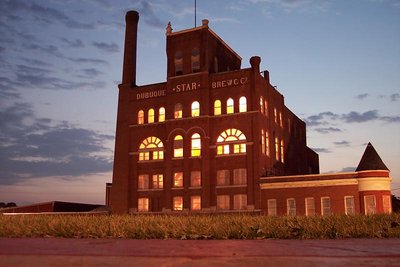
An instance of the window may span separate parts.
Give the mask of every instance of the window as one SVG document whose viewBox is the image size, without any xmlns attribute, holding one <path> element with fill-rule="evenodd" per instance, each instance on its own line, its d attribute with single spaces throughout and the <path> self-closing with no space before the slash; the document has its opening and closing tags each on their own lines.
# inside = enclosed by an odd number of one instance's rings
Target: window
<svg viewBox="0 0 400 267">
<path fill-rule="evenodd" d="M 199 102 L 196 101 L 192 103 L 191 106 L 191 116 L 194 117 L 198 117 L 200 114 L 200 107 Z"/>
<path fill-rule="evenodd" d="M 348 215 L 354 215 L 355 213 L 354 196 L 346 196 L 344 197 L 345 207 L 345 214 Z"/>
<path fill-rule="evenodd" d="M 175 75 L 182 75 L 183 73 L 183 55 L 181 51 L 177 51 L 175 55 L 175 61 L 174 59 L 175 69 Z"/>
<path fill-rule="evenodd" d="M 230 183 L 230 174 L 229 170 L 217 170 L 217 185 L 229 185 Z"/>
<path fill-rule="evenodd" d="M 265 154 L 265 138 L 264 131 L 262 128 L 261 133 L 261 150 L 262 154 L 266 155 Z"/>
<path fill-rule="evenodd" d="M 268 216 L 276 216 L 277 214 L 277 203 L 276 199 L 268 199 Z"/>
<path fill-rule="evenodd" d="M 280 149 L 281 155 L 280 154 L 281 158 L 281 162 L 284 163 L 284 140 L 281 140 L 281 145 Z"/>
<path fill-rule="evenodd" d="M 201 185 L 201 172 L 199 171 L 191 171 L 191 181 L 190 186 L 193 187 L 200 187 Z"/>
<path fill-rule="evenodd" d="M 364 200 L 365 212 L 366 215 L 375 214 L 376 212 L 376 200 L 374 195 L 366 195 L 368 196 L 364 196 Z"/>
<path fill-rule="evenodd" d="M 305 198 L 306 214 L 306 216 L 311 216 L 315 215 L 315 202 L 313 197 L 307 197 L 309 198 Z"/>
<path fill-rule="evenodd" d="M 191 196 L 191 210 L 201 210 L 201 196 Z"/>
<path fill-rule="evenodd" d="M 221 115 L 221 101 L 219 100 L 215 100 L 214 105 L 214 115 Z"/>
<path fill-rule="evenodd" d="M 138 189 L 148 189 L 149 187 L 149 175 L 143 174 L 138 176 Z"/>
<path fill-rule="evenodd" d="M 217 154 L 219 155 L 228 154 L 232 154 L 233 150 L 233 154 L 246 153 L 246 138 L 245 136 L 240 130 L 236 129 L 228 129 L 223 132 L 220 135 L 217 140 Z"/>
<path fill-rule="evenodd" d="M 234 169 L 233 172 L 233 184 L 236 185 L 247 185 L 247 170 L 246 168 L 243 168 L 239 169 Z"/>
<path fill-rule="evenodd" d="M 192 135 L 191 140 L 191 156 L 193 157 L 197 157 L 201 156 L 201 138 L 199 134 L 197 133 L 196 133 Z"/>
<path fill-rule="evenodd" d="M 173 183 L 173 187 L 183 187 L 183 172 L 178 172 L 174 173 Z"/>
<path fill-rule="evenodd" d="M 162 160 L 163 158 L 163 144 L 159 138 L 152 136 L 147 138 L 140 144 L 139 149 L 139 161 L 158 160 Z"/>
<path fill-rule="evenodd" d="M 239 100 L 239 112 L 246 112 L 247 110 L 247 101 L 246 97 L 242 96 Z"/>
<path fill-rule="evenodd" d="M 192 67 L 192 72 L 198 72 L 200 69 L 200 53 L 198 48 L 194 48 L 192 51 L 191 59 Z"/>
<path fill-rule="evenodd" d="M 230 196 L 228 195 L 217 195 L 217 209 L 220 210 L 229 210 L 230 208 Z"/>
<path fill-rule="evenodd" d="M 175 136 L 173 145 L 174 147 L 174 156 L 175 158 L 179 157 L 183 157 L 183 137 L 180 135 L 176 135 L 178 136 Z"/>
<path fill-rule="evenodd" d="M 175 196 L 177 197 L 173 197 L 173 210 L 176 211 L 182 211 L 183 209 L 183 197 L 179 196 Z"/>
<path fill-rule="evenodd" d="M 266 99 L 265 98 L 264 105 L 264 112 L 267 117 L 268 117 L 268 103 Z"/>
<path fill-rule="evenodd" d="M 275 138 L 275 153 L 276 161 L 279 161 L 279 154 L 280 156 L 279 147 L 279 142 L 278 138 Z"/>
<path fill-rule="evenodd" d="M 152 109 L 149 109 L 148 114 L 148 123 L 153 123 L 154 121 L 154 109 L 150 108 Z"/>
<path fill-rule="evenodd" d="M 274 120 L 277 125 L 278 122 L 278 115 L 277 110 L 278 109 L 274 108 Z"/>
<path fill-rule="evenodd" d="M 159 110 L 159 114 L 158 121 L 160 122 L 164 122 L 165 120 L 165 109 L 164 107 L 160 107 Z"/>
<path fill-rule="evenodd" d="M 287 200 L 287 215 L 290 216 L 296 216 L 296 202 L 294 198 L 290 198 L 288 199 Z"/>
<path fill-rule="evenodd" d="M 138 113 L 137 119 L 137 123 L 140 124 L 144 124 L 144 111 L 142 110 L 141 109 Z"/>
<path fill-rule="evenodd" d="M 234 209 L 237 210 L 245 210 L 247 207 L 247 195 L 245 194 L 235 194 L 234 197 Z"/>
<path fill-rule="evenodd" d="M 281 113 L 280 111 L 279 116 L 280 127 L 283 128 L 283 122 L 282 111 Z"/>
<path fill-rule="evenodd" d="M 260 98 L 259 104 L 260 102 L 260 110 L 263 115 L 264 113 L 264 101 L 262 95 Z"/>
<path fill-rule="evenodd" d="M 331 206 L 330 197 L 321 197 L 321 215 L 330 215 L 331 213 Z"/>
<path fill-rule="evenodd" d="M 234 100 L 231 98 L 230 97 L 227 101 L 227 109 L 226 113 L 229 114 L 235 113 L 234 112 Z"/>
<path fill-rule="evenodd" d="M 174 117 L 175 119 L 180 118 L 182 118 L 182 104 L 178 103 L 177 103 L 174 108 Z"/>
<path fill-rule="evenodd" d="M 163 189 L 163 175 L 161 174 L 154 174 L 152 177 L 153 190 L 154 189 Z"/>
<path fill-rule="evenodd" d="M 218 71 L 218 66 L 219 68 L 218 63 L 218 58 L 216 57 L 214 57 L 214 72 L 217 73 Z"/>
<path fill-rule="evenodd" d="M 391 203 L 391 196 L 389 195 L 384 195 L 382 196 L 383 206 L 383 212 L 386 213 L 390 213 L 392 212 Z"/>
<path fill-rule="evenodd" d="M 149 199 L 147 198 L 139 198 L 138 201 L 138 211 L 141 212 L 148 212 L 149 210 Z"/>
<path fill-rule="evenodd" d="M 269 141 L 269 135 L 267 130 L 265 133 L 265 139 L 266 151 L 266 155 L 269 156 L 270 156 Z"/>
</svg>

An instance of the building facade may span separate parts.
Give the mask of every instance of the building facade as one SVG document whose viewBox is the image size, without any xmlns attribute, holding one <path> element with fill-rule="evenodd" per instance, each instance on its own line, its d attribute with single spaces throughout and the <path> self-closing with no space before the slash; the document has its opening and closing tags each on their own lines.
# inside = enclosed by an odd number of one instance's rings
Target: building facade
<svg viewBox="0 0 400 267">
<path fill-rule="evenodd" d="M 185 211 L 198 212 L 253 211 L 274 214 L 284 214 L 280 199 L 292 191 L 304 191 L 304 186 L 286 189 L 284 183 L 290 183 L 294 179 L 320 179 L 318 155 L 306 145 L 306 125 L 284 105 L 284 97 L 270 84 L 268 71 L 260 71 L 260 57 L 255 56 L 250 59 L 250 68 L 241 68 L 241 57 L 208 27 L 208 20 L 203 20 L 201 27 L 173 32 L 170 22 L 166 29 L 167 82 L 140 86 L 136 85 L 136 57 L 138 13 L 130 10 L 126 16 L 126 27 L 123 75 L 119 90 L 113 183 L 107 185 L 107 203 L 115 213 L 158 212 L 180 212 Z M 274 198 L 276 212 L 271 212 Z M 293 192 L 291 199 L 300 195 Z M 350 188 L 357 187 L 351 183 Z"/>
</svg>

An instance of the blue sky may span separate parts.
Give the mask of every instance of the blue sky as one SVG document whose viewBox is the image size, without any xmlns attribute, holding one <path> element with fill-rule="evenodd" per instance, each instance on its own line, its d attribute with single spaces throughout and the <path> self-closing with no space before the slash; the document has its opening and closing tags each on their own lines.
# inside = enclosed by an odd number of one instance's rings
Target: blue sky
<svg viewBox="0 0 400 267">
<path fill-rule="evenodd" d="M 105 182 L 111 182 L 118 86 L 121 80 L 123 53 L 125 12 L 132 9 L 140 12 L 138 40 L 137 81 L 139 85 L 166 81 L 165 26 L 170 20 L 174 31 L 194 27 L 194 0 L 153 0 L 149 1 L 107 0 L 68 0 L 64 1 L 46 0 L 0 0 L 0 150 L 0 202 L 16 202 L 20 204 L 56 200 L 104 203 Z M 262 57 L 261 68 L 270 70 L 271 81 L 285 97 L 285 103 L 294 113 L 307 122 L 308 145 L 319 153 L 321 172 L 351 171 L 356 168 L 368 141 L 372 143 L 390 170 L 394 189 L 400 188 L 400 1 L 394 0 L 335 1 L 321 0 L 225 0 L 212 1 L 197 0 L 197 26 L 206 17 L 210 22 L 209 26 L 243 58 L 242 67 L 249 67 L 249 57 L 256 55 Z"/>
</svg>

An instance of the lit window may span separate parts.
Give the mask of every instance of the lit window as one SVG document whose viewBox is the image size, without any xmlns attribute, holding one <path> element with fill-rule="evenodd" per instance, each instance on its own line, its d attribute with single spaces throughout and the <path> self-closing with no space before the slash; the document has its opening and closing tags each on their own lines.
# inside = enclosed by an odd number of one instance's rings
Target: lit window
<svg viewBox="0 0 400 267">
<path fill-rule="evenodd" d="M 247 207 L 247 195 L 245 194 L 235 194 L 234 197 L 234 209 L 237 210 L 245 210 Z"/>
<path fill-rule="evenodd" d="M 277 214 L 277 203 L 276 199 L 268 199 L 268 216 L 276 216 Z"/>
<path fill-rule="evenodd" d="M 261 113 L 264 113 L 264 101 L 262 95 L 260 98 L 260 102 L 259 100 L 260 104 L 260 109 Z"/>
<path fill-rule="evenodd" d="M 247 185 L 247 169 L 245 168 L 242 168 L 238 169 L 234 169 L 233 172 L 233 184 L 236 185 Z"/>
<path fill-rule="evenodd" d="M 158 121 L 160 122 L 164 122 L 165 120 L 165 109 L 164 107 L 160 107 L 159 110 L 159 116 Z"/>
<path fill-rule="evenodd" d="M 149 109 L 148 114 L 148 123 L 153 123 L 154 121 L 154 109 L 150 108 L 152 109 Z"/>
<path fill-rule="evenodd" d="M 173 210 L 176 211 L 182 211 L 183 209 L 183 197 L 177 196 L 178 197 L 173 197 Z"/>
<path fill-rule="evenodd" d="M 285 141 L 281 140 L 281 145 L 280 149 L 281 155 L 281 162 L 284 163 L 284 142 Z"/>
<path fill-rule="evenodd" d="M 274 119 L 275 123 L 278 123 L 278 115 L 277 110 L 278 109 L 274 108 Z"/>
<path fill-rule="evenodd" d="M 145 111 L 141 110 L 138 112 L 137 123 L 140 124 L 144 124 L 144 112 Z"/>
<path fill-rule="evenodd" d="M 148 189 L 149 187 L 149 175 L 148 175 L 142 174 L 144 175 L 139 175 L 138 178 L 138 189 Z"/>
<path fill-rule="evenodd" d="M 176 137 L 175 135 L 173 146 L 174 144 L 174 156 L 175 158 L 179 157 L 183 157 L 183 137 L 181 135 L 177 135 Z"/>
<path fill-rule="evenodd" d="M 163 187 L 163 175 L 161 174 L 154 174 L 152 177 L 153 190 L 154 189 L 162 189 Z"/>
<path fill-rule="evenodd" d="M 197 133 L 196 133 L 192 135 L 191 140 L 191 156 L 193 157 L 197 157 L 201 156 L 201 138 L 199 134 Z"/>
<path fill-rule="evenodd" d="M 190 182 L 191 187 L 200 187 L 201 185 L 201 172 L 199 171 L 191 171 L 191 184 Z"/>
<path fill-rule="evenodd" d="M 225 154 L 226 155 L 231 153 L 231 151 L 235 154 L 242 154 L 246 153 L 246 138 L 245 136 L 240 130 L 236 129 L 228 129 L 223 132 L 220 135 L 217 140 L 217 155 L 221 155 Z"/>
<path fill-rule="evenodd" d="M 269 135 L 267 130 L 265 133 L 265 139 L 266 151 L 266 155 L 269 156 L 270 156 L 269 141 Z"/>
<path fill-rule="evenodd" d="M 182 104 L 178 103 L 177 103 L 174 108 L 174 117 L 175 119 L 180 118 L 182 118 Z"/>
<path fill-rule="evenodd" d="M 242 96 L 239 100 L 239 112 L 246 112 L 247 110 L 247 101 L 246 97 Z"/>
<path fill-rule="evenodd" d="M 268 117 L 268 103 L 266 99 L 265 98 L 264 105 L 264 112 L 267 117 Z"/>
<path fill-rule="evenodd" d="M 173 183 L 173 187 L 183 187 L 183 172 L 176 172 L 178 173 L 174 173 Z"/>
<path fill-rule="evenodd" d="M 230 183 L 230 174 L 229 170 L 217 170 L 217 185 L 229 185 Z"/>
<path fill-rule="evenodd" d="M 139 198 L 138 201 L 138 211 L 141 212 L 148 212 L 149 210 L 149 199 L 147 198 Z"/>
<path fill-rule="evenodd" d="M 330 197 L 321 197 L 321 215 L 330 215 L 331 213 L 331 204 Z"/>
<path fill-rule="evenodd" d="M 391 203 L 391 196 L 389 195 L 384 195 L 382 196 L 383 206 L 383 212 L 386 213 L 390 213 L 392 212 Z"/>
<path fill-rule="evenodd" d="M 376 200 L 375 195 L 366 195 L 368 196 L 364 196 L 364 198 L 365 214 L 368 215 L 375 214 L 376 212 Z"/>
<path fill-rule="evenodd" d="M 199 102 L 196 101 L 192 103 L 191 108 L 191 113 L 192 117 L 198 117 L 200 114 L 200 106 Z"/>
<path fill-rule="evenodd" d="M 282 112 L 279 113 L 279 117 L 280 127 L 284 128 L 283 127 L 283 119 Z"/>
<path fill-rule="evenodd" d="M 158 160 L 162 160 L 163 158 L 164 153 L 163 149 L 163 145 L 162 141 L 158 138 L 153 136 L 147 138 L 140 144 L 139 149 L 139 161 Z"/>
<path fill-rule="evenodd" d="M 175 75 L 182 75 L 183 73 L 183 55 L 181 51 L 177 51 L 179 52 L 176 52 L 175 57 L 174 64 L 175 62 Z"/>
<path fill-rule="evenodd" d="M 296 216 L 296 202 L 294 198 L 289 198 L 291 199 L 287 199 L 287 215 L 290 216 Z"/>
<path fill-rule="evenodd" d="M 201 210 L 201 196 L 191 196 L 191 210 Z"/>
<path fill-rule="evenodd" d="M 345 207 L 345 214 L 350 215 L 354 215 L 355 213 L 354 196 L 346 196 L 344 197 Z"/>
<path fill-rule="evenodd" d="M 307 197 L 309 198 L 305 198 L 306 214 L 306 216 L 311 216 L 315 215 L 315 202 L 313 197 Z"/>
<path fill-rule="evenodd" d="M 200 53 L 198 48 L 194 48 L 192 51 L 191 59 L 192 67 L 192 72 L 198 72 L 200 69 Z"/>
<path fill-rule="evenodd" d="M 227 101 L 227 112 L 225 113 L 230 114 L 234 113 L 234 100 L 231 98 L 230 97 Z"/>
<path fill-rule="evenodd" d="M 265 154 L 265 138 L 264 131 L 262 128 L 261 133 L 261 150 L 262 154 L 266 155 Z"/>
<path fill-rule="evenodd" d="M 278 138 L 275 138 L 275 151 L 276 161 L 279 161 L 279 157 L 280 153 L 279 148 L 279 142 Z"/>
<path fill-rule="evenodd" d="M 221 115 L 221 101 L 219 100 L 215 100 L 214 105 L 214 115 Z"/>
<path fill-rule="evenodd" d="M 230 208 L 230 196 L 228 195 L 217 195 L 217 209 L 222 210 L 229 210 Z"/>
</svg>

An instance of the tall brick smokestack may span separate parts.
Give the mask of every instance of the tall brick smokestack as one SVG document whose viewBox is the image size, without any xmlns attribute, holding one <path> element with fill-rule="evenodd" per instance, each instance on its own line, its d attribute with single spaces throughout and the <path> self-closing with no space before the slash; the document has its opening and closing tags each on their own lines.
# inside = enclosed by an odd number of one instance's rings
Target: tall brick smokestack
<svg viewBox="0 0 400 267">
<path fill-rule="evenodd" d="M 128 11 L 125 16 L 126 24 L 125 38 L 124 51 L 123 74 L 122 79 L 122 83 L 129 83 L 134 86 L 136 86 L 136 66 L 137 44 L 137 29 L 139 18 L 139 13 L 136 11 Z"/>
</svg>

